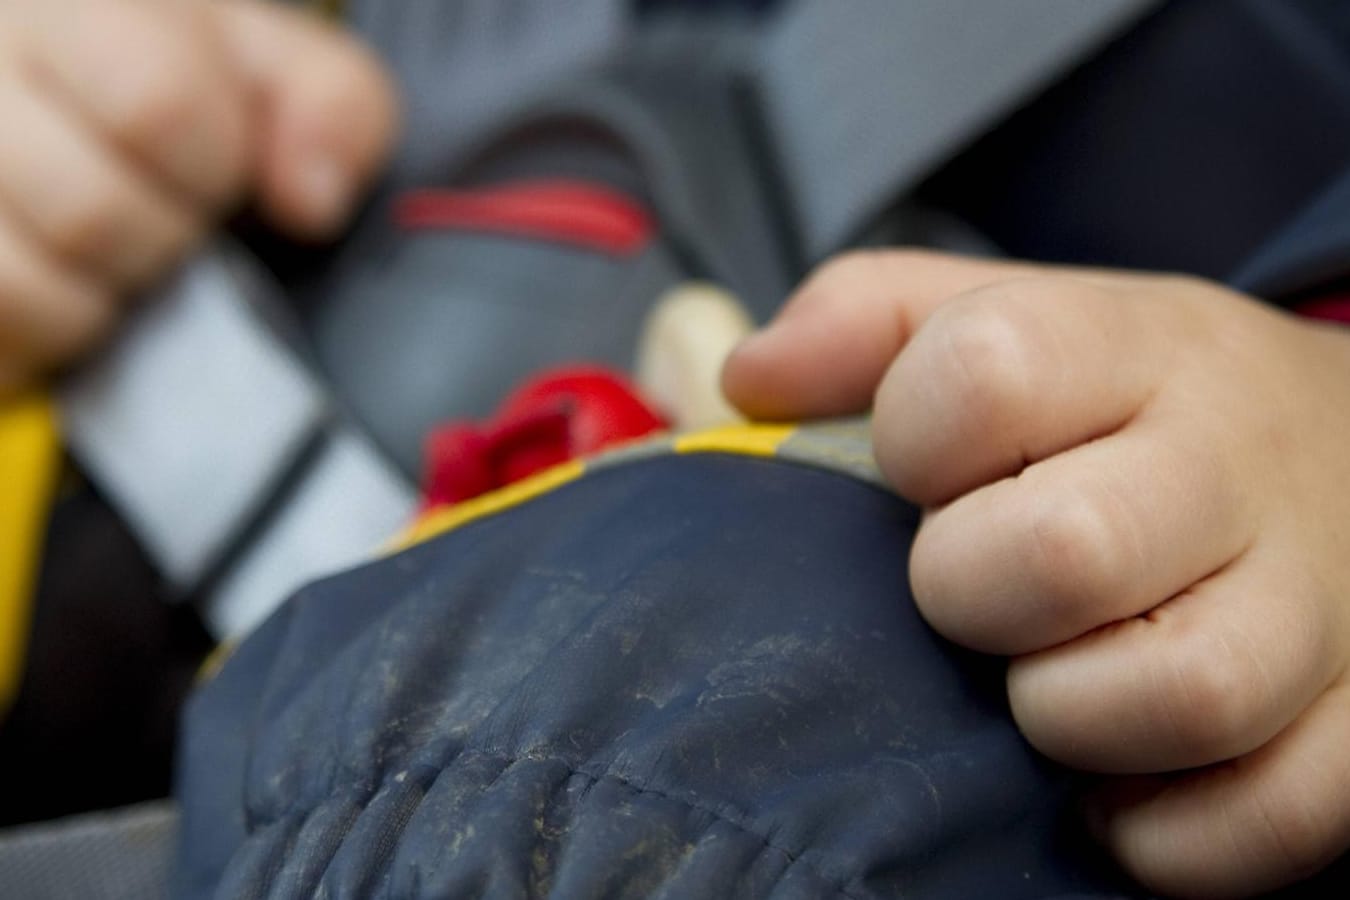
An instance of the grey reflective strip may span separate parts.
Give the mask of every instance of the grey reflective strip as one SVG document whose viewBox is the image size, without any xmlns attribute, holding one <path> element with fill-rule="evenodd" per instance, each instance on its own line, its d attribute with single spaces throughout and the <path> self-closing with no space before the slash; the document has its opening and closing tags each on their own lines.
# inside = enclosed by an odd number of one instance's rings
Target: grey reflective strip
<svg viewBox="0 0 1350 900">
<path fill-rule="evenodd" d="M 221 254 L 208 254 L 197 261 L 147 305 L 108 352 L 65 384 L 59 395 L 63 428 L 70 450 L 130 526 L 165 575 L 180 588 L 190 588 L 218 562 L 326 421 L 330 413 L 324 393 L 248 306 Z"/>
<path fill-rule="evenodd" d="M 889 490 L 875 461 L 872 448 L 870 415 L 797 424 L 777 448 L 772 458 L 830 471 L 879 486 Z M 685 434 L 675 435 L 663 433 L 650 438 L 603 452 L 585 461 L 588 473 L 669 456 L 676 455 L 676 443 Z M 725 451 L 733 455 L 754 455 Z M 688 434 L 698 435 L 700 431 L 696 430 Z"/>
<path fill-rule="evenodd" d="M 808 255 L 817 259 L 843 246 L 859 228 L 941 162 L 1153 6 L 1157 0 L 1024 0 L 996 3 L 980 0 L 852 0 L 845 3 L 797 2 L 767 39 L 760 84 L 771 141 L 778 148 Z"/>
<path fill-rule="evenodd" d="M 265 279 L 244 277 L 226 251 L 218 250 L 197 260 L 160 297 L 154 298 L 110 352 L 63 387 L 60 400 L 68 445 L 87 473 L 129 525 L 156 564 L 180 590 L 196 589 L 207 576 L 218 576 L 204 612 L 217 638 L 239 638 L 305 581 L 367 558 L 411 518 L 416 504 L 416 491 L 363 436 L 337 416 L 325 390 L 261 316 Z"/>
<path fill-rule="evenodd" d="M 167 801 L 149 803 L 114 811 L 102 812 L 0 831 L 0 897 L 52 900 L 120 900 L 132 898 L 148 900 L 169 896 L 169 870 L 178 823 L 177 807 Z"/>
<path fill-rule="evenodd" d="M 320 451 L 278 513 L 268 521 L 213 591 L 204 611 L 209 629 L 218 637 L 229 640 L 246 634 L 305 582 L 371 558 L 374 553 L 411 520 L 416 500 L 402 476 L 364 439 L 351 430 L 335 434 Z"/>
<path fill-rule="evenodd" d="M 870 417 L 854 418 L 810 423 L 799 426 L 787 440 L 779 446 L 776 457 L 824 468 L 884 487 L 885 483 L 873 455 Z"/>
</svg>

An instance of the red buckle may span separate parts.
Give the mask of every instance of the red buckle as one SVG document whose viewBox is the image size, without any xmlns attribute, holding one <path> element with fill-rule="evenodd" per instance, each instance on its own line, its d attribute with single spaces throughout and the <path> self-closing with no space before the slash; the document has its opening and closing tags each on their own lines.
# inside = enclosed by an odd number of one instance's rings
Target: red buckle
<svg viewBox="0 0 1350 900">
<path fill-rule="evenodd" d="M 437 429 L 427 438 L 424 502 L 426 508 L 459 502 L 501 487 L 559 463 L 664 429 L 669 425 L 638 393 L 636 388 L 617 374 L 593 365 L 560 368 L 532 380 L 509 396 L 492 419 L 480 424 L 456 422 Z"/>
</svg>

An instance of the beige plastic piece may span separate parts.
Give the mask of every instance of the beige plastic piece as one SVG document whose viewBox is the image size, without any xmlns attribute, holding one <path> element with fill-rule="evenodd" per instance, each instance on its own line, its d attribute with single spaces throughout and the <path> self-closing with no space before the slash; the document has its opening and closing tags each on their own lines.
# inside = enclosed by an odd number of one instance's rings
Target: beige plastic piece
<svg viewBox="0 0 1350 900">
<path fill-rule="evenodd" d="M 720 388 L 720 374 L 723 363 L 740 340 L 755 330 L 753 321 L 738 300 L 727 291 L 711 283 L 689 282 L 670 290 L 649 314 L 639 346 L 636 374 L 639 385 L 671 419 L 678 430 L 702 429 L 743 420 L 725 399 Z"/>
</svg>

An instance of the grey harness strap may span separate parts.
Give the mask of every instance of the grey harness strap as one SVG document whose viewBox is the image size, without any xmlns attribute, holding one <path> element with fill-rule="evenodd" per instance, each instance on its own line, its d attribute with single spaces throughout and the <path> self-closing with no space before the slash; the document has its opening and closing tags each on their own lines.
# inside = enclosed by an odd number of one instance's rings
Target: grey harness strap
<svg viewBox="0 0 1350 900">
<path fill-rule="evenodd" d="M 341 415 L 318 378 L 302 363 L 264 317 L 266 298 L 259 296 L 264 280 L 239 271 L 240 259 L 219 248 L 199 258 L 145 308 L 116 346 L 62 387 L 60 398 L 63 426 L 71 450 L 130 526 L 172 585 L 186 592 L 219 575 L 204 610 L 212 630 L 222 639 L 241 635 L 303 582 L 364 558 L 406 520 L 414 507 L 414 490 Z"/>
<path fill-rule="evenodd" d="M 1015 3 L 990 3 L 985 0 L 853 0 L 845 3 L 808 2 L 797 2 L 767 38 L 759 81 L 770 146 L 777 149 L 808 257 L 817 260 L 846 245 L 882 209 L 984 131 L 1158 4 L 1156 0 L 1021 0 Z"/>
<path fill-rule="evenodd" d="M 389 2 L 385 0 L 346 0 L 346 15 L 354 29 L 373 45 L 393 71 L 405 98 L 407 134 L 393 167 L 413 181 L 432 182 L 445 174 L 446 163 L 523 105 L 548 92 L 560 80 L 611 59 L 628 40 L 633 26 L 629 0 L 442 0 L 435 2 Z"/>
</svg>

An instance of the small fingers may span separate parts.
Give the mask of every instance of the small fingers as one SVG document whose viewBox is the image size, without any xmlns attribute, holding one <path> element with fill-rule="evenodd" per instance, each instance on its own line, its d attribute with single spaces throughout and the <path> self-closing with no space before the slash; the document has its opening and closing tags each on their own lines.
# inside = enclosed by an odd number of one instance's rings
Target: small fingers
<svg viewBox="0 0 1350 900">
<path fill-rule="evenodd" d="M 1231 562 L 1253 539 L 1252 501 L 1217 456 L 1202 431 L 1171 417 L 1153 416 L 1107 438 L 1078 446 L 1029 467 L 1020 474 L 978 489 L 927 515 L 912 550 L 910 571 L 915 599 L 928 622 L 954 642 L 985 652 L 1019 655 L 1057 645 L 1106 624 L 1142 614 Z"/>
<path fill-rule="evenodd" d="M 1079 768 L 1112 773 L 1164 772 L 1210 764 L 1237 757 L 1261 747 L 1298 715 L 1339 673 L 1345 653 L 1332 604 L 1285 559 L 1256 548 L 1229 568 L 1144 616 L 1112 625 L 1062 645 L 1014 660 L 1009 671 L 1009 693 L 1016 722 L 1033 745 L 1052 758 Z"/>
<path fill-rule="evenodd" d="M 0 214 L 9 214 L 66 265 L 97 275 L 118 292 L 140 287 L 183 254 L 202 229 L 201 223 L 114 153 L 62 107 L 60 101 L 12 70 L 0 71 L 0 108 L 6 109 L 6 126 L 23 139 L 0 141 Z"/>
<path fill-rule="evenodd" d="M 944 304 L 918 331 L 887 374 L 877 394 L 874 431 L 877 459 L 891 484 L 907 498 L 926 505 L 944 503 L 974 488 L 1020 472 L 1025 466 L 1120 428 L 1140 412 L 1156 388 L 1170 342 L 1159 338 L 1157 323 L 1139 312 L 1140 299 L 1124 296 L 1109 284 L 1068 277 L 1029 277 L 976 288 Z"/>
<path fill-rule="evenodd" d="M 248 83 L 260 116 L 257 152 L 257 186 L 262 206 L 277 223 L 302 236 L 323 237 L 345 221 L 359 190 L 385 160 L 397 129 L 398 109 L 392 81 L 374 56 L 347 34 L 314 17 L 255 0 L 230 0 L 209 5 L 229 54 Z"/>
<path fill-rule="evenodd" d="M 1167 779 L 1127 780 L 1099 798 L 1102 837 L 1128 872 L 1154 890 L 1173 896 L 1239 897 L 1258 895 L 1313 874 L 1328 864 L 1350 843 L 1350 687 L 1342 684 L 1322 695 L 1298 720 L 1267 745 L 1232 763 Z"/>
<path fill-rule="evenodd" d="M 397 111 L 392 86 L 374 57 L 344 33 L 300 12 L 250 0 L 223 0 L 209 3 L 172 0 L 52 0 L 50 9 L 29 17 L 20 42 L 25 64 L 99 134 L 166 188 L 210 213 L 236 202 L 250 186 L 276 223 L 302 236 L 325 236 L 344 222 L 359 189 L 383 160 L 393 135 Z"/>
<path fill-rule="evenodd" d="M 772 324 L 737 347 L 723 371 L 723 388 L 729 399 L 750 417 L 765 419 L 809 418 L 858 412 L 869 408 L 881 378 L 915 330 L 938 306 L 955 295 L 981 285 L 1042 270 L 1035 265 L 968 259 L 920 250 L 872 250 L 847 253 L 821 266 L 795 293 Z"/>
<path fill-rule="evenodd" d="M 21 388 L 38 375 L 94 345 L 113 326 L 116 318 L 116 303 L 108 293 L 56 263 L 26 235 L 0 215 L 0 396 Z"/>
<path fill-rule="evenodd" d="M 144 0 L 54 0 L 45 13 L 30 17 L 25 65 L 85 119 L 90 130 L 103 136 L 150 175 L 195 202 L 215 209 L 231 201 L 241 188 L 249 170 L 249 111 L 244 87 L 206 13 L 211 4 Z"/>
</svg>

